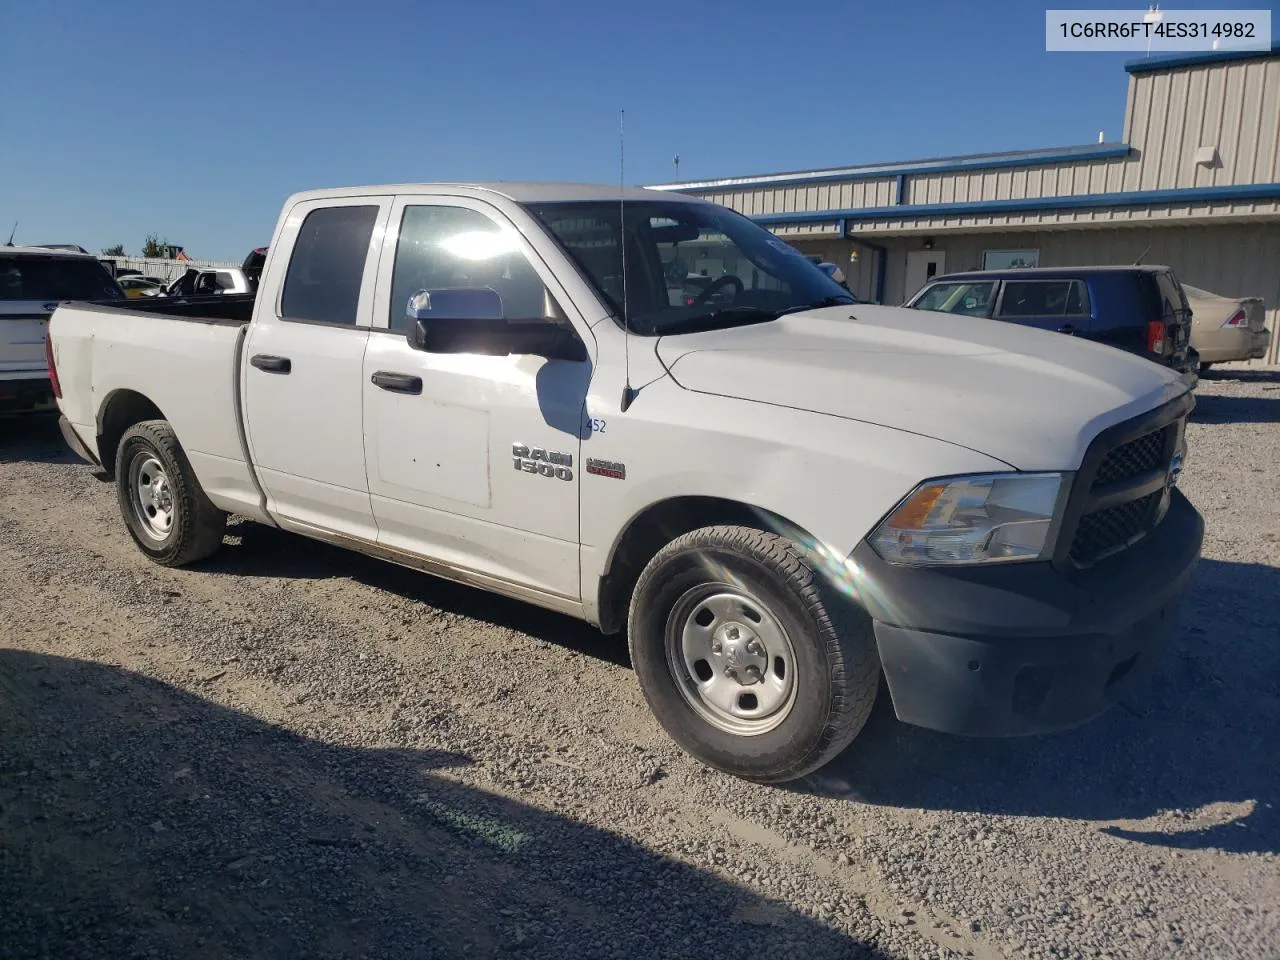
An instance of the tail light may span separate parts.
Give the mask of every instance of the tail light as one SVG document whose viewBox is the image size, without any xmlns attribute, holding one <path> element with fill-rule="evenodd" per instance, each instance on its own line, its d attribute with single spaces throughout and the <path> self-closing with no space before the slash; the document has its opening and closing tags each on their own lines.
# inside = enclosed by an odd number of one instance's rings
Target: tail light
<svg viewBox="0 0 1280 960">
<path fill-rule="evenodd" d="M 1166 326 L 1164 320 L 1155 320 L 1147 323 L 1147 349 L 1149 353 L 1163 354 L 1165 350 Z"/>
<path fill-rule="evenodd" d="M 61 399 L 62 395 L 55 362 L 51 337 L 46 333 L 45 344 L 45 348 L 48 372 L 52 391 L 55 398 Z"/>
<path fill-rule="evenodd" d="M 1247 326 L 1247 316 L 1244 309 L 1239 309 L 1226 320 L 1222 325 L 1223 328 L 1238 328 Z"/>
</svg>

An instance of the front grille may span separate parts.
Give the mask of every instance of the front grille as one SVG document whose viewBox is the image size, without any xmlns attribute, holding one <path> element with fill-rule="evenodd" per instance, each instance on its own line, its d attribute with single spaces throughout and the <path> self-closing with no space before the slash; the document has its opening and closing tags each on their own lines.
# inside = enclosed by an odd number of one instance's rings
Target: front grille
<svg viewBox="0 0 1280 960">
<path fill-rule="evenodd" d="M 1147 532 L 1154 524 L 1164 491 L 1161 490 L 1132 501 L 1121 503 L 1083 516 L 1079 522 L 1070 552 L 1071 559 L 1082 566 L 1093 563 Z"/>
<path fill-rule="evenodd" d="M 1094 490 L 1125 481 L 1165 466 L 1165 443 L 1168 426 L 1153 431 L 1117 447 L 1107 454 L 1096 471 L 1092 484 Z"/>
</svg>

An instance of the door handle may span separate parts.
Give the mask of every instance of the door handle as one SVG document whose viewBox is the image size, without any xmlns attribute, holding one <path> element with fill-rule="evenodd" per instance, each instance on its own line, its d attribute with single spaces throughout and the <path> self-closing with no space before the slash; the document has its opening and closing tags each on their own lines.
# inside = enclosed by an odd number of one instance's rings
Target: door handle
<svg viewBox="0 0 1280 960">
<path fill-rule="evenodd" d="M 260 355 L 250 357 L 250 364 L 256 368 L 268 372 L 286 374 L 291 373 L 291 362 L 289 358 L 270 355 Z"/>
<path fill-rule="evenodd" d="M 415 395 L 421 395 L 423 387 L 422 377 L 385 371 L 376 371 L 371 378 L 372 383 L 387 391 Z"/>
</svg>

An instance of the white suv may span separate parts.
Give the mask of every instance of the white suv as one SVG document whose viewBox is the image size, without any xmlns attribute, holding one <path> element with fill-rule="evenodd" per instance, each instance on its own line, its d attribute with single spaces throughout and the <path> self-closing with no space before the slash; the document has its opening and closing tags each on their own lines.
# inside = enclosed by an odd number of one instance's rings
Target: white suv
<svg viewBox="0 0 1280 960">
<path fill-rule="evenodd" d="M 60 302 L 75 300 L 124 300 L 125 295 L 100 262 L 93 256 L 63 249 L 40 247 L 0 246 L 0 414 L 56 409 L 50 386 L 45 351 L 45 335 L 49 317 Z"/>
</svg>

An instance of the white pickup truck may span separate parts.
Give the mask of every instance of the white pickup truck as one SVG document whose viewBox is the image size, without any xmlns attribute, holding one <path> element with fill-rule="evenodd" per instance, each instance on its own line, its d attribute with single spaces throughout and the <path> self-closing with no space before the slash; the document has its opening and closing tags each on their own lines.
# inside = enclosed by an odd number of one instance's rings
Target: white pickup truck
<svg viewBox="0 0 1280 960">
<path fill-rule="evenodd" d="M 626 629 L 634 668 L 649 705 L 672 738 L 707 764 L 758 781 L 787 781 L 814 770 L 849 744 L 867 720 L 883 674 L 897 715 L 906 722 L 967 735 L 1012 735 L 1070 727 L 1103 712 L 1159 655 L 1200 552 L 1202 519 L 1176 487 L 1192 396 L 1173 372 L 1109 347 L 981 319 L 861 304 L 793 248 L 738 214 L 702 201 L 654 191 L 508 183 L 357 188 L 295 194 L 280 214 L 256 298 L 61 306 L 51 321 L 50 363 L 67 442 L 117 486 L 125 524 L 141 551 L 163 565 L 191 564 L 219 548 L 229 512 L 579 617 L 610 633 Z"/>
</svg>

